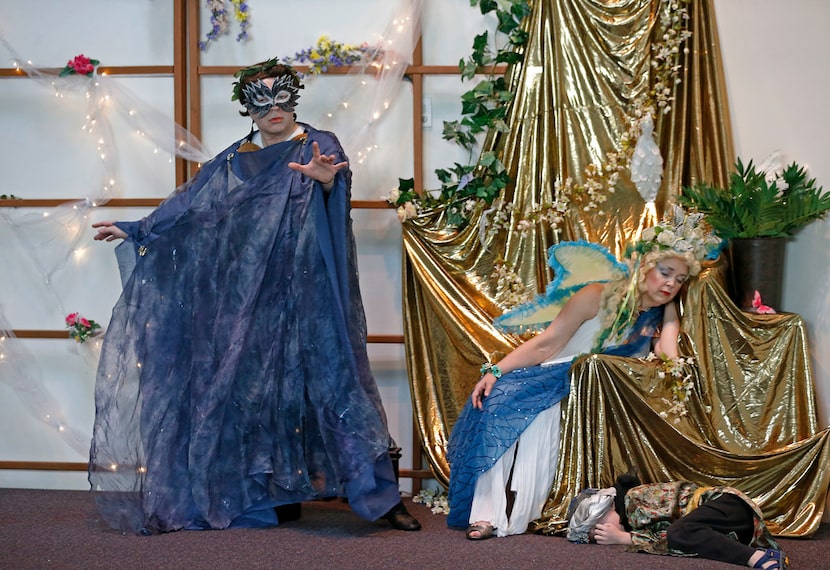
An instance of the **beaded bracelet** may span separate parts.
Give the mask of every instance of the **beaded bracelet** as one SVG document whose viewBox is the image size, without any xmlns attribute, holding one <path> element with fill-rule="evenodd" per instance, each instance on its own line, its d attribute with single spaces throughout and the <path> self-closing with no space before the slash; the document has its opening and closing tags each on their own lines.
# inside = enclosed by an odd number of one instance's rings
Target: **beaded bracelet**
<svg viewBox="0 0 830 570">
<path fill-rule="evenodd" d="M 502 377 L 503 373 L 500 367 L 492 363 L 486 362 L 481 367 L 480 372 L 482 376 L 489 372 L 497 379 Z"/>
</svg>

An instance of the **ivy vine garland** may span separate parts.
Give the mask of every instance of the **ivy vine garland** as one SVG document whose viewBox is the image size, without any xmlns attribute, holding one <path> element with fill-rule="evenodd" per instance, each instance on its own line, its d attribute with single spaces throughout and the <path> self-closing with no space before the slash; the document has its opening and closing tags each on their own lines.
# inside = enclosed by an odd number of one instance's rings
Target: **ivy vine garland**
<svg viewBox="0 0 830 570">
<path fill-rule="evenodd" d="M 604 164 L 590 164 L 583 174 L 583 183 L 569 179 L 555 181 L 553 201 L 543 203 L 531 211 L 518 213 L 513 211 L 513 205 L 496 201 L 502 190 L 513 181 L 493 152 L 483 152 L 475 165 L 455 164 L 452 168 L 435 170 L 442 187 L 437 191 L 414 192 L 414 179 L 400 179 L 399 187 L 386 199 L 398 208 L 398 217 L 402 222 L 417 215 L 421 211 L 440 206 L 446 206 L 446 222 L 449 227 L 464 227 L 478 204 L 496 205 L 487 230 L 494 233 L 513 221 L 519 231 L 527 231 L 540 222 L 545 222 L 556 232 L 569 211 L 576 206 L 584 212 L 601 212 L 602 205 L 614 190 L 621 172 L 628 170 L 643 121 L 648 117 L 653 119 L 657 112 L 670 112 L 674 86 L 680 82 L 679 77 L 681 46 L 692 34 L 686 28 L 688 19 L 687 0 L 671 0 L 660 21 L 666 31 L 660 40 L 652 43 L 652 64 L 654 80 L 648 93 L 633 103 L 626 130 L 620 138 L 617 151 L 607 152 Z M 492 74 L 462 96 L 462 121 L 444 122 L 443 139 L 455 142 L 467 150 L 471 150 L 478 134 L 493 129 L 503 132 L 510 130 L 505 121 L 507 106 L 515 97 L 507 87 L 504 77 Z M 473 43 L 473 54 L 459 64 L 463 80 L 472 79 L 477 70 L 501 63 L 514 64 L 521 62 L 524 55 L 519 51 L 527 42 L 529 35 L 519 26 L 530 13 L 529 3 L 524 0 L 471 0 L 471 5 L 478 5 L 483 14 L 495 12 L 499 23 L 496 30 L 507 38 L 506 46 L 493 52 L 488 45 L 488 32 L 476 36 Z M 507 281 L 516 280 L 502 270 L 500 278 Z"/>
<path fill-rule="evenodd" d="M 446 205 L 447 225 L 460 228 L 468 223 L 470 214 L 480 200 L 489 206 L 512 181 L 503 164 L 493 152 L 483 152 L 475 165 L 455 164 L 452 168 L 435 170 L 442 187 L 437 195 L 429 191 L 419 194 L 414 191 L 414 179 L 400 179 L 399 188 L 393 191 L 386 200 L 398 207 L 398 218 L 403 221 L 416 215 L 421 210 Z M 482 14 L 495 12 L 498 20 L 497 31 L 506 38 L 506 45 L 493 51 L 489 45 L 489 35 L 486 31 L 474 38 L 472 55 L 459 62 L 462 80 L 471 80 L 478 70 L 500 64 L 517 64 L 524 58 L 520 50 L 527 42 L 529 34 L 520 28 L 522 22 L 531 12 L 529 4 L 526 0 L 470 0 L 472 6 L 478 5 Z M 509 129 L 505 120 L 508 105 L 514 98 L 503 76 L 496 77 L 494 71 L 473 88 L 462 95 L 462 121 L 444 122 L 443 139 L 457 143 L 466 150 L 471 151 L 476 141 L 476 136 L 493 128 L 506 133 Z"/>
</svg>

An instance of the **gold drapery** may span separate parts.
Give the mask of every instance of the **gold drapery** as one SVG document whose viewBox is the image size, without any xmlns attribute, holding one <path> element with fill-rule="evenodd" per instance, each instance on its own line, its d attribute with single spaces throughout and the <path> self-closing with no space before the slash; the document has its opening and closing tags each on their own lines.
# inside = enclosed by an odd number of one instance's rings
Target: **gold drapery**
<svg viewBox="0 0 830 570">
<path fill-rule="evenodd" d="M 684 351 L 696 355 L 695 386 L 686 417 L 666 414 L 671 396 L 667 382 L 659 378 L 654 367 L 638 360 L 595 355 L 580 358 L 571 369 L 571 393 L 563 409 L 561 450 L 553 490 L 540 518 L 530 529 L 551 534 L 564 530 L 567 504 L 584 487 L 611 487 L 615 477 L 635 465 L 644 481 L 690 480 L 711 485 L 729 484 L 742 490 L 758 502 L 773 535 L 795 537 L 813 535 L 821 522 L 830 481 L 830 428 L 818 432 L 813 384 L 804 323 L 797 314 L 753 315 L 741 312 L 727 297 L 722 286 L 722 265 L 717 265 L 692 283 L 684 303 Z"/>
<path fill-rule="evenodd" d="M 616 149 L 631 102 L 647 90 L 652 40 L 663 36 L 659 16 L 668 7 L 662 0 L 629 0 L 605 4 L 586 0 L 536 0 L 525 23 L 529 36 L 523 64 L 512 69 L 507 77 L 515 96 L 508 119 L 509 133 L 490 133 L 484 147 L 497 153 L 516 183 L 505 190 L 505 198 L 520 213 L 551 198 L 556 178 L 581 180 L 586 165 L 603 162 L 605 153 Z M 491 320 L 504 311 L 503 294 L 489 276 L 498 257 L 505 259 L 529 287 L 541 292 L 552 277 L 546 263 L 546 250 L 556 239 L 548 229 L 539 226 L 526 233 L 514 229 L 479 240 L 479 211 L 465 229 L 448 231 L 440 208 L 403 224 L 403 289 L 406 356 L 417 423 L 427 459 L 437 479 L 445 485 L 450 477 L 445 450 L 450 430 L 478 378 L 481 361 L 497 361 L 517 344 L 518 338 L 496 332 Z M 682 82 L 676 88 L 672 112 L 659 116 L 655 130 L 664 159 L 664 181 L 657 198 L 657 211 L 662 211 L 683 186 L 701 178 L 719 184 L 727 180 L 734 156 L 712 0 L 693 0 L 687 4 L 693 34 L 682 60 Z M 757 385 L 736 387 L 738 376 L 747 357 L 740 355 L 731 365 L 702 339 L 713 332 L 713 324 L 694 321 L 691 348 L 702 353 L 700 377 L 714 384 L 700 388 L 714 407 L 694 412 L 701 425 L 690 424 L 687 430 L 698 445 L 722 446 L 724 453 L 770 453 L 782 442 L 810 441 L 814 429 L 795 419 L 815 414 L 812 398 L 803 397 L 807 388 L 778 389 L 765 404 L 778 412 L 742 409 L 742 397 L 758 390 Z M 602 209 L 607 213 L 572 214 L 558 238 L 585 239 L 602 243 L 617 254 L 650 217 L 631 182 L 623 179 Z M 551 497 L 565 498 L 574 486 L 588 483 L 592 465 L 603 466 L 602 477 L 625 466 L 622 453 L 609 463 L 589 461 L 581 447 L 566 453 L 571 425 L 565 424 L 560 462 L 574 462 L 575 473 L 562 465 Z M 780 362 L 779 382 L 790 386 L 813 385 L 806 358 L 806 338 L 785 346 L 801 350 L 801 356 L 788 357 L 802 363 Z M 788 522 L 778 525 L 782 533 L 797 535 L 820 520 L 824 504 L 814 503 L 812 513 L 793 514 L 797 493 L 786 496 Z M 782 487 L 768 488 L 753 482 L 750 490 L 764 489 L 760 501 L 768 509 Z M 689 457 L 677 457 L 670 446 L 659 456 L 673 466 L 689 463 Z M 579 392 L 570 398 L 563 422 L 585 420 L 569 410 L 580 401 Z M 602 357 L 593 357 L 573 373 L 598 369 Z M 653 468 L 648 474 L 657 478 L 687 471 Z M 703 311 L 692 289 L 689 293 L 689 312 Z M 737 318 L 736 328 L 746 325 L 733 308 L 717 318 Z M 554 528 L 556 511 L 546 510 L 550 520 L 539 527 Z M 752 471 L 752 459 L 734 459 Z M 717 478 L 720 463 L 715 462 L 709 475 Z M 602 382 L 583 386 L 601 391 Z M 827 465 L 824 450 L 815 460 Z M 645 403 L 627 413 L 645 412 Z M 675 430 L 672 424 L 663 421 L 661 429 Z M 648 457 L 630 456 L 631 464 Z M 702 296 L 711 304 L 718 295 Z M 784 350 L 769 357 L 784 359 Z M 752 339 L 742 337 L 736 349 Z M 785 417 L 790 423 L 773 423 Z M 701 470 L 707 469 L 701 455 Z M 774 326 L 767 334 L 778 334 Z"/>
<path fill-rule="evenodd" d="M 580 179 L 586 165 L 603 160 L 605 149 L 613 150 L 624 128 L 628 105 L 649 86 L 643 75 L 650 67 L 651 38 L 663 34 L 656 20 L 666 3 L 641 0 L 615 3 L 609 7 L 583 0 L 538 0 L 524 25 L 529 34 L 523 65 L 513 68 L 507 78 L 516 96 L 508 118 L 511 129 L 507 134 L 491 133 L 485 147 L 496 151 L 516 182 L 504 196 L 521 212 L 551 197 L 556 177 Z M 421 216 L 403 225 L 403 278 L 404 322 L 408 366 L 419 429 L 429 461 L 439 481 L 448 482 L 448 469 L 445 454 L 447 436 L 476 379 L 481 361 L 501 356 L 515 346 L 517 339 L 500 334 L 492 326 L 492 319 L 504 310 L 490 274 L 499 255 L 509 262 L 529 287 L 541 292 L 552 277 L 544 257 L 555 238 L 542 227 L 526 233 L 515 231 L 478 241 L 478 216 L 462 231 L 446 230 L 442 210 Z M 701 0 L 690 3 L 691 24 L 694 32 L 672 113 L 660 117 L 657 128 L 666 165 L 666 180 L 657 200 L 664 202 L 679 190 L 678 182 L 704 175 L 709 179 L 725 180 L 732 160 L 732 146 L 711 2 Z M 603 243 L 617 253 L 642 221 L 644 205 L 632 184 L 623 182 L 604 208 L 614 214 L 571 217 L 562 239 L 584 238 Z"/>
</svg>

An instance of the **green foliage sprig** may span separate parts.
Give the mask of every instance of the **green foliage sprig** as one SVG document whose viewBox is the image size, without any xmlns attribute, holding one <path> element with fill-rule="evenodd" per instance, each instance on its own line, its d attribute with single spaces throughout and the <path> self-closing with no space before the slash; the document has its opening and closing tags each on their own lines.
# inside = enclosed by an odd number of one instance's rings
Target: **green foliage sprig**
<svg viewBox="0 0 830 570">
<path fill-rule="evenodd" d="M 523 56 L 521 49 L 527 42 L 528 34 L 520 28 L 523 19 L 531 13 L 527 0 L 470 0 L 471 7 L 478 5 L 482 14 L 495 12 L 498 21 L 497 31 L 506 38 L 506 45 L 492 50 L 489 35 L 487 31 L 475 37 L 472 54 L 459 62 L 462 80 L 471 80 L 483 69 L 490 68 L 490 74 L 473 88 L 462 95 L 462 121 L 444 122 L 443 138 L 471 151 L 479 134 L 494 130 L 506 133 L 509 129 L 505 120 L 508 106 L 514 97 L 503 76 L 495 76 L 495 66 L 502 63 L 513 64 L 520 62 Z M 455 164 L 452 168 L 435 170 L 442 187 L 437 193 L 426 191 L 422 195 L 415 192 L 413 179 L 401 179 L 398 188 L 386 199 L 398 208 L 398 217 L 403 221 L 417 214 L 418 210 L 446 204 L 446 223 L 451 227 L 459 227 L 467 224 L 471 212 L 481 200 L 489 206 L 512 180 L 503 164 L 493 152 L 483 152 L 474 165 Z"/>
<path fill-rule="evenodd" d="M 683 189 L 680 202 L 701 212 L 717 234 L 724 239 L 768 237 L 790 237 L 804 226 L 815 220 L 823 218 L 830 209 L 830 193 L 823 193 L 822 187 L 817 187 L 815 179 L 808 179 L 806 169 L 794 162 L 778 173 L 758 170 L 751 160 L 745 167 L 739 158 L 727 188 L 721 188 L 705 183 L 699 183 Z"/>
</svg>

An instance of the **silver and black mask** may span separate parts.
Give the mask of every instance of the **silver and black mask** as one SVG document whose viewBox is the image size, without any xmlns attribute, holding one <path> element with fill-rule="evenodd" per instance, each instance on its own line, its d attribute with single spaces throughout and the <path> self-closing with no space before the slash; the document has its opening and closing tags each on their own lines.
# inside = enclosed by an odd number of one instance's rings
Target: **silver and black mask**
<svg viewBox="0 0 830 570">
<path fill-rule="evenodd" d="M 275 106 L 286 112 L 293 112 L 299 97 L 299 90 L 291 75 L 283 75 L 276 78 L 270 88 L 262 79 L 249 83 L 242 88 L 244 99 L 244 104 L 249 113 L 256 118 L 264 117 Z"/>
</svg>

